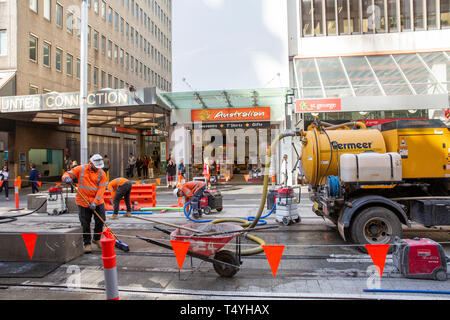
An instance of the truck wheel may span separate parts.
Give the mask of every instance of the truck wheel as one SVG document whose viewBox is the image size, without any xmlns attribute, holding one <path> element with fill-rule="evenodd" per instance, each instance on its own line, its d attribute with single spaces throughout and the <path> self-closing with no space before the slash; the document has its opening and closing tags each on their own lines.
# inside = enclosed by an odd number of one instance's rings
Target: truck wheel
<svg viewBox="0 0 450 320">
<path fill-rule="evenodd" d="M 357 215 L 352 223 L 351 222 L 350 231 L 351 237 L 354 243 L 359 244 L 386 244 L 393 243 L 396 236 L 401 238 L 402 232 L 402 227 L 401 223 L 395 214 L 391 211 L 382 207 L 372 207 L 364 210 Z M 365 251 L 365 247 L 361 247 L 361 251 Z"/>
</svg>

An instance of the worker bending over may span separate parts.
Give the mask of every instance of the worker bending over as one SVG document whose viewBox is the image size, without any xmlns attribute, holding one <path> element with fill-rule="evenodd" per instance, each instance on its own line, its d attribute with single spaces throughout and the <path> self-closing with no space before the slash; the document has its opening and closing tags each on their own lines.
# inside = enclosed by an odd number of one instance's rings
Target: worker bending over
<svg viewBox="0 0 450 320">
<path fill-rule="evenodd" d="M 79 218 L 83 231 L 83 236 L 84 252 L 89 254 L 92 250 L 91 245 L 91 230 L 90 225 L 93 214 L 95 223 L 94 229 L 93 242 L 101 249 L 100 239 L 103 228 L 103 222 L 94 213 L 94 209 L 100 217 L 105 221 L 105 210 L 103 197 L 107 184 L 108 186 L 106 175 L 102 169 L 104 165 L 103 159 L 100 155 L 96 154 L 90 158 L 89 164 L 78 166 L 65 173 L 62 177 L 62 181 L 72 185 L 75 178 L 78 182 L 78 192 L 76 196 L 76 203 L 79 209 Z M 88 203 L 81 197 L 81 193 Z"/>
<path fill-rule="evenodd" d="M 192 182 L 188 182 L 184 184 L 180 187 L 174 190 L 174 194 L 178 197 L 185 197 L 185 203 L 190 202 L 194 218 L 199 219 L 202 214 L 201 212 L 200 201 L 203 196 L 204 191 L 206 190 L 207 185 L 205 182 L 196 181 Z"/>
<path fill-rule="evenodd" d="M 118 215 L 120 203 L 123 197 L 126 207 L 127 211 L 125 215 L 127 217 L 131 217 L 131 206 L 130 197 L 132 186 L 135 182 L 129 181 L 128 179 L 121 177 L 114 179 L 108 184 L 107 189 L 108 192 L 111 192 L 111 201 L 114 208 L 114 213 L 113 211 L 112 219 L 118 219 Z"/>
</svg>

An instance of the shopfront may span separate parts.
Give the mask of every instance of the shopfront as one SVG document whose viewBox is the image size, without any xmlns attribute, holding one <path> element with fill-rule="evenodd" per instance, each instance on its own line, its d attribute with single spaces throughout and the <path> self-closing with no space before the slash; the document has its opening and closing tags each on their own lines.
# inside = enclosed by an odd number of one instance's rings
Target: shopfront
<svg viewBox="0 0 450 320">
<path fill-rule="evenodd" d="M 80 163 L 79 108 L 79 93 L 51 93 L 43 95 L 0 97 L 0 162 L 8 164 L 11 178 L 20 176 L 24 181 L 29 174 L 29 164 L 35 164 L 44 180 L 53 180 L 58 178 L 67 166 L 68 160 Z M 128 156 L 131 152 L 135 156 L 152 154 L 154 150 L 160 150 L 161 141 L 167 143 L 168 135 L 170 108 L 159 98 L 159 91 L 155 88 L 144 88 L 131 91 L 127 89 L 113 90 L 107 89 L 88 93 L 87 101 L 88 107 L 88 154 L 98 153 L 109 158 L 111 163 L 110 176 L 122 176 L 126 168 Z"/>
<path fill-rule="evenodd" d="M 203 175 L 205 163 L 212 164 L 213 170 L 211 174 L 217 176 L 219 182 L 238 183 L 261 182 L 265 166 L 265 159 L 267 148 L 284 127 L 285 115 L 285 96 L 287 92 L 286 88 L 273 89 L 237 90 L 174 93 L 166 93 L 162 94 L 171 105 L 173 109 L 171 119 L 171 123 L 174 128 L 170 146 L 170 152 L 178 163 L 182 157 L 184 162 L 189 165 L 189 179 Z M 271 169 L 276 173 L 279 166 L 279 151 L 272 159 Z"/>
</svg>

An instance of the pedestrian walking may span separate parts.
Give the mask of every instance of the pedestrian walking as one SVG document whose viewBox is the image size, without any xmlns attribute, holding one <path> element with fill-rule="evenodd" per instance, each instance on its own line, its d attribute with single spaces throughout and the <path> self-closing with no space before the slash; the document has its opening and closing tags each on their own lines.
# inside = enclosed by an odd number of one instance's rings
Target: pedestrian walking
<svg viewBox="0 0 450 320">
<path fill-rule="evenodd" d="M 136 159 L 131 152 L 128 159 L 128 176 L 129 178 L 133 178 L 134 176 L 134 170 L 136 163 Z"/>
<path fill-rule="evenodd" d="M 103 158 L 99 154 L 95 154 L 90 159 L 88 164 L 78 166 L 65 173 L 62 177 L 62 181 L 68 184 L 72 184 L 75 179 L 79 182 L 78 187 L 78 192 L 76 196 L 76 201 L 79 211 L 79 218 L 83 231 L 83 236 L 84 252 L 89 254 L 92 250 L 91 241 L 101 248 L 100 240 L 103 229 L 103 224 L 102 219 L 105 220 L 105 209 L 103 195 L 108 184 L 105 173 L 102 169 L 104 166 Z M 90 224 L 93 216 L 95 223 L 93 236 L 92 237 Z M 93 212 L 95 211 L 101 218 L 101 219 Z M 85 198 L 89 204 L 84 201 Z"/>
<path fill-rule="evenodd" d="M 137 177 L 140 179 L 142 176 L 142 170 L 143 162 L 141 156 L 138 156 L 136 160 L 136 165 Z"/>
<path fill-rule="evenodd" d="M 209 158 L 205 158 L 204 161 L 202 174 L 206 179 L 207 184 L 209 185 L 210 183 L 210 169 Z"/>
<path fill-rule="evenodd" d="M 280 182 L 282 186 L 287 185 L 287 179 L 288 175 L 287 168 L 287 161 L 288 157 L 287 154 L 284 154 L 281 164 L 280 173 L 281 180 Z"/>
<path fill-rule="evenodd" d="M 112 219 L 118 219 L 118 214 L 120 206 L 120 202 L 123 198 L 126 206 L 126 211 L 125 217 L 130 217 L 132 209 L 131 206 L 130 197 L 132 186 L 135 182 L 129 181 L 128 179 L 121 177 L 114 179 L 108 184 L 106 191 L 111 192 L 111 200 L 114 210 L 112 217 Z"/>
<path fill-rule="evenodd" d="M 174 190 L 174 193 L 178 198 L 183 197 L 185 198 L 185 203 L 190 202 L 194 218 L 199 219 L 202 214 L 200 205 L 200 201 L 203 197 L 204 192 L 206 189 L 207 185 L 205 182 L 197 181 L 191 181 L 193 182 L 188 182 L 182 185 L 181 187 Z"/>
<path fill-rule="evenodd" d="M 185 178 L 186 169 L 184 164 L 184 160 L 185 159 L 181 158 L 177 168 L 178 169 L 178 173 L 181 174 L 182 177 Z"/>
<path fill-rule="evenodd" d="M 167 187 L 170 188 L 174 188 L 176 187 L 176 183 L 175 179 L 176 175 L 176 166 L 175 162 L 172 158 L 172 155 L 169 155 L 169 159 L 167 162 L 166 170 L 167 172 Z"/>
<path fill-rule="evenodd" d="M 148 166 L 149 176 L 152 180 L 154 177 L 154 161 L 152 157 L 149 157 L 148 162 Z"/>
<path fill-rule="evenodd" d="M 159 173 L 159 166 L 160 158 L 157 150 L 154 150 L 153 154 L 154 166 L 154 170 L 157 176 Z"/>
<path fill-rule="evenodd" d="M 142 167 L 143 175 L 144 179 L 147 179 L 148 177 L 148 167 L 149 161 L 147 155 L 144 155 L 142 160 L 143 164 Z"/>
<path fill-rule="evenodd" d="M 7 166 L 5 166 L 7 165 L 3 166 L 1 171 L 0 174 L 0 194 L 3 190 L 4 188 L 5 192 L 5 200 L 8 201 L 9 199 L 9 195 L 8 190 L 9 186 L 8 184 L 9 170 Z"/>
<path fill-rule="evenodd" d="M 39 171 L 36 168 L 35 164 L 30 164 L 30 174 L 29 179 L 31 183 L 32 193 L 37 193 L 39 192 L 38 183 L 41 179 L 41 175 Z"/>
</svg>

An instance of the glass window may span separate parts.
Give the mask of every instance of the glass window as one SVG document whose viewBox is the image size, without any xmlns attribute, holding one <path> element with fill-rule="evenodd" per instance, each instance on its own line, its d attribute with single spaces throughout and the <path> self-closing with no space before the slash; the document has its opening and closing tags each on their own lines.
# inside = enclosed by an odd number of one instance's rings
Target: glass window
<svg viewBox="0 0 450 320">
<path fill-rule="evenodd" d="M 411 11 L 410 0 L 400 0 L 400 6 L 401 26 L 401 30 L 410 30 L 412 29 L 411 20 Z"/>
<path fill-rule="evenodd" d="M 104 36 L 102 36 L 101 41 L 101 48 L 102 54 L 105 54 L 106 48 L 106 37 Z"/>
<path fill-rule="evenodd" d="M 108 83 L 108 88 L 112 88 L 112 75 L 110 74 L 108 74 L 108 79 L 107 77 Z"/>
<path fill-rule="evenodd" d="M 93 76 L 93 84 L 94 86 L 98 86 L 98 68 L 96 67 L 94 67 Z"/>
<path fill-rule="evenodd" d="M 112 23 L 112 8 L 110 7 L 108 7 L 108 21 L 111 25 Z"/>
<path fill-rule="evenodd" d="M 44 0 L 44 11 L 43 15 L 45 19 L 51 20 L 51 0 Z"/>
<path fill-rule="evenodd" d="M 57 48 L 55 52 L 55 66 L 56 70 L 61 71 L 62 71 L 62 57 L 63 53 L 62 50 Z"/>
<path fill-rule="evenodd" d="M 335 35 L 337 34 L 336 21 L 336 15 L 335 0 L 327 0 L 326 3 L 326 10 L 327 30 L 327 34 L 330 35 Z"/>
<path fill-rule="evenodd" d="M 29 59 L 36 62 L 37 60 L 37 50 L 38 40 L 36 37 L 32 36 L 30 36 L 29 41 Z"/>
<path fill-rule="evenodd" d="M 110 58 L 111 60 L 112 56 L 112 41 L 110 40 L 108 40 L 108 58 Z"/>
<path fill-rule="evenodd" d="M 38 94 L 38 87 L 31 85 L 30 84 L 29 90 L 29 94 L 31 95 Z"/>
<path fill-rule="evenodd" d="M 424 11 L 423 0 L 413 0 L 414 10 L 414 25 L 415 29 L 424 29 Z"/>
<path fill-rule="evenodd" d="M 375 78 L 367 62 L 364 57 L 358 56 L 360 57 L 342 57 L 342 60 L 355 92 L 356 96 L 367 96 L 380 95 L 382 94 L 378 86 Z"/>
<path fill-rule="evenodd" d="M 348 8 L 348 0 L 339 0 L 337 1 L 338 21 L 338 26 L 339 34 L 347 34 L 349 33 L 349 29 Z"/>
<path fill-rule="evenodd" d="M 360 10 L 359 1 L 354 0 L 349 2 L 350 6 L 350 32 L 353 33 L 359 33 L 361 32 L 360 23 L 361 25 Z"/>
<path fill-rule="evenodd" d="M 38 11 L 38 0 L 29 0 L 29 8 L 35 12 L 37 13 Z"/>
<path fill-rule="evenodd" d="M 106 79 L 106 73 L 103 71 L 101 71 L 101 87 L 104 88 L 106 87 L 106 82 L 104 81 L 106 81 L 105 77 Z"/>
<path fill-rule="evenodd" d="M 63 26 L 63 7 L 57 3 L 56 6 L 56 25 L 62 28 Z"/>
<path fill-rule="evenodd" d="M 5 30 L 0 30 L 0 56 L 6 56 L 7 54 L 7 31 Z"/>
<path fill-rule="evenodd" d="M 91 81 L 91 65 L 89 64 L 87 64 L 87 83 L 89 84 Z"/>
<path fill-rule="evenodd" d="M 118 54 L 119 49 L 117 45 L 115 45 L 114 48 L 114 58 L 116 62 L 117 64 L 118 62 L 118 58 L 119 52 Z"/>
<path fill-rule="evenodd" d="M 117 30 L 119 27 L 119 16 L 117 12 L 115 12 L 114 15 L 114 26 Z"/>
<path fill-rule="evenodd" d="M 437 10 L 436 5 L 436 0 L 427 0 L 427 25 L 428 29 L 433 29 L 437 27 L 437 23 L 436 14 Z"/>
<path fill-rule="evenodd" d="M 388 17 L 389 31 L 392 32 L 399 32 L 398 28 L 397 9 L 397 0 L 388 0 L 387 5 L 388 13 Z"/>
<path fill-rule="evenodd" d="M 73 76 L 73 56 L 69 54 L 67 54 L 66 59 L 66 71 L 67 75 Z"/>
<path fill-rule="evenodd" d="M 375 16 L 374 15 L 375 20 L 375 24 L 376 32 L 378 33 L 387 31 L 386 30 L 386 19 L 387 21 L 385 14 L 385 1 L 383 0 L 374 0 L 374 4 Z"/>
<path fill-rule="evenodd" d="M 67 32 L 68 32 L 72 34 L 73 32 L 73 13 L 69 11 L 67 11 L 66 20 L 66 28 Z"/>
<path fill-rule="evenodd" d="M 45 42 L 44 41 L 43 48 L 43 65 L 49 67 L 50 67 L 51 55 L 51 45 Z"/>
<path fill-rule="evenodd" d="M 440 11 L 441 27 L 449 27 L 450 25 L 450 4 L 449 0 L 440 0 Z"/>
<path fill-rule="evenodd" d="M 55 177 L 61 174 L 63 167 L 63 150 L 41 149 L 30 149 L 28 153 L 28 158 L 30 163 L 34 163 L 36 165 L 36 169 L 39 170 L 42 175 L 43 176 L 47 177 L 51 176 Z"/>
<path fill-rule="evenodd" d="M 317 35 L 322 35 L 324 34 L 323 17 L 323 13 L 322 0 L 314 0 L 313 5 L 314 3 L 314 34 Z"/>
<path fill-rule="evenodd" d="M 101 3 L 101 18 L 104 20 L 106 20 L 106 4 L 103 0 Z"/>
<path fill-rule="evenodd" d="M 362 0 L 362 21 L 363 33 L 375 32 L 374 31 L 374 24 L 376 20 L 373 16 L 374 14 L 373 6 L 372 4 L 372 0 Z"/>
<path fill-rule="evenodd" d="M 76 61 L 76 77 L 79 78 L 81 77 L 80 68 L 80 59 L 77 58 Z"/>
<path fill-rule="evenodd" d="M 99 12 L 99 0 L 94 0 L 94 11 L 97 15 Z"/>
<path fill-rule="evenodd" d="M 98 50 L 98 43 L 99 33 L 95 30 L 94 29 L 93 44 L 94 49 Z"/>
</svg>

